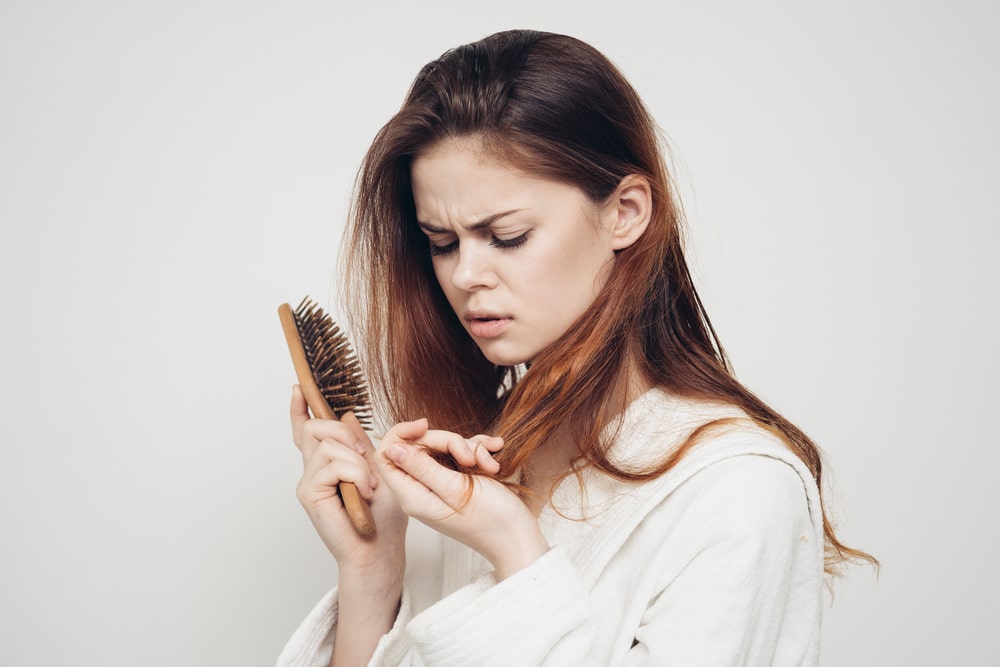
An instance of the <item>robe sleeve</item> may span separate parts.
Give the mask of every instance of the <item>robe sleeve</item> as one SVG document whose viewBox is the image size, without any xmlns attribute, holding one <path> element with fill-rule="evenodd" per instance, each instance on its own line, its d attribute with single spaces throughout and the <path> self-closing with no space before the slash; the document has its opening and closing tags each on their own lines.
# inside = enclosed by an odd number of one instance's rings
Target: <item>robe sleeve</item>
<svg viewBox="0 0 1000 667">
<path fill-rule="evenodd" d="M 659 580 L 651 599 L 627 601 L 625 606 L 642 605 L 640 624 L 619 651 L 625 665 L 707 665 L 814 664 L 819 657 L 812 652 L 819 612 L 813 592 L 798 599 L 798 592 L 820 582 L 815 570 L 822 565 L 822 533 L 813 525 L 803 480 L 789 464 L 767 456 L 740 456 L 712 465 L 694 476 L 645 518 L 637 529 L 665 536 L 650 550 L 648 540 L 637 540 L 648 550 L 628 552 L 634 545 L 623 546 L 626 562 Z M 498 583 L 489 574 L 465 586 L 415 617 L 407 629 L 423 665 L 437 667 L 452 665 L 589 665 L 598 651 L 595 624 L 608 623 L 607 610 L 594 609 L 590 592 L 567 555 L 558 546 L 527 568 Z M 678 555 L 685 564 L 677 569 Z"/>
<path fill-rule="evenodd" d="M 415 647 L 425 665 L 473 665 L 585 664 L 576 660 L 584 653 L 589 643 L 588 627 L 592 617 L 587 590 L 566 554 L 557 546 L 529 566 L 498 583 L 491 573 L 460 589 L 416 617 L 408 626 Z"/>
<path fill-rule="evenodd" d="M 328 667 L 332 653 L 338 612 L 337 591 L 335 587 L 323 597 L 310 612 L 293 634 L 279 656 L 275 667 Z M 413 664 L 412 642 L 406 630 L 406 626 L 412 618 L 410 591 L 404 587 L 398 614 L 392 628 L 381 638 L 369 663 L 373 667 L 395 667 Z"/>
</svg>

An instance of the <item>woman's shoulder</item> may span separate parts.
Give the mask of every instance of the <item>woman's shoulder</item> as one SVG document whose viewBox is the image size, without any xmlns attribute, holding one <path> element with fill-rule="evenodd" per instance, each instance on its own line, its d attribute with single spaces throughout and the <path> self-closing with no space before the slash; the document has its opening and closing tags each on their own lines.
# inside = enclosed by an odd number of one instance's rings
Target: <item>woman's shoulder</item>
<svg viewBox="0 0 1000 667">
<path fill-rule="evenodd" d="M 780 437 L 751 419 L 736 406 L 678 397 L 660 389 L 652 389 L 636 399 L 622 417 L 613 450 L 615 463 L 626 469 L 649 471 L 661 466 L 683 446 L 683 456 L 661 474 L 636 484 L 614 480 L 607 481 L 618 490 L 605 489 L 608 495 L 625 495 L 642 502 L 648 512 L 672 495 L 678 502 L 683 497 L 698 498 L 698 502 L 726 504 L 738 500 L 744 510 L 763 517 L 790 506 L 805 507 L 815 525 L 822 528 L 822 515 L 818 489 L 811 471 Z"/>
<path fill-rule="evenodd" d="M 692 457 L 697 461 L 703 457 L 716 458 L 735 448 L 741 451 L 795 458 L 780 438 L 753 420 L 740 407 L 724 403 L 678 396 L 660 388 L 654 388 L 647 391 L 633 401 L 617 421 L 609 426 L 608 433 L 614 442 L 609 451 L 613 462 L 627 469 L 647 469 L 663 462 L 681 447 L 685 448 L 684 460 Z"/>
<path fill-rule="evenodd" d="M 746 533 L 745 544 L 771 541 L 775 534 L 789 531 L 808 535 L 809 542 L 822 544 L 822 515 L 816 485 L 807 467 L 777 437 L 731 406 L 679 398 L 661 390 L 651 390 L 634 401 L 619 422 L 612 452 L 624 469 L 654 468 L 694 434 L 697 440 L 670 469 L 642 481 L 631 481 L 593 469 L 586 470 L 581 484 L 563 482 L 552 501 L 557 511 L 544 517 L 560 535 L 585 579 L 592 583 L 610 560 L 638 530 L 654 542 L 677 534 L 682 525 L 695 526 L 701 538 L 711 538 L 710 533 L 736 539 Z M 780 536 L 777 542 L 789 542 Z"/>
</svg>

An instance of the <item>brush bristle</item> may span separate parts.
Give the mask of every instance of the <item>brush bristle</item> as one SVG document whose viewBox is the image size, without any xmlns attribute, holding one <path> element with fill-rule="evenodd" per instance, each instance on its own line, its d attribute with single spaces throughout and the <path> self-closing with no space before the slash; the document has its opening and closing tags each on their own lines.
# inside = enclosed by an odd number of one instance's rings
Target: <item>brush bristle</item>
<svg viewBox="0 0 1000 667">
<path fill-rule="evenodd" d="M 369 400 L 361 369 L 347 338 L 326 312 L 306 296 L 294 311 L 294 318 L 312 374 L 322 394 L 337 417 L 351 410 L 365 428 L 370 428 L 371 417 L 368 405 Z"/>
</svg>

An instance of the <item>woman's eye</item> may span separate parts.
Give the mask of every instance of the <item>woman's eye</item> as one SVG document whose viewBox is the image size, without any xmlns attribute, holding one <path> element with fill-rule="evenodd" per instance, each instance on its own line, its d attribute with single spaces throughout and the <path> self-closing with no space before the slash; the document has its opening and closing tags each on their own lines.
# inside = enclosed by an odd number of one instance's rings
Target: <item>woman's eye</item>
<svg viewBox="0 0 1000 667">
<path fill-rule="evenodd" d="M 437 245 L 433 243 L 430 244 L 430 254 L 432 257 L 446 255 L 457 249 L 458 245 L 458 241 L 456 240 L 444 245 Z"/>
<path fill-rule="evenodd" d="M 528 233 L 526 232 L 516 237 L 508 239 L 502 239 L 495 236 L 491 237 L 489 242 L 492 247 L 503 249 L 511 249 L 516 248 L 525 243 L 528 237 Z M 450 254 L 456 250 L 460 244 L 457 239 L 449 243 L 441 245 L 430 243 L 430 256 L 435 257 L 442 256 Z"/>
<path fill-rule="evenodd" d="M 505 249 L 512 249 L 520 246 L 526 242 L 528 235 L 529 234 L 526 232 L 514 238 L 506 239 L 501 239 L 494 236 L 489 243 L 494 247 Z"/>
</svg>

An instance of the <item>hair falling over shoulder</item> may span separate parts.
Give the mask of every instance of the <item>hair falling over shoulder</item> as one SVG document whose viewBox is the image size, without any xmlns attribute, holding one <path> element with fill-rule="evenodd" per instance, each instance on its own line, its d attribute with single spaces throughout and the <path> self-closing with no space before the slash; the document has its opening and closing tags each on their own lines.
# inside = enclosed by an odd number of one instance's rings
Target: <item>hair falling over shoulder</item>
<svg viewBox="0 0 1000 667">
<path fill-rule="evenodd" d="M 822 492 L 821 451 L 807 436 L 737 381 L 696 291 L 683 253 L 682 216 L 665 162 L 658 129 L 638 95 L 615 66 L 591 46 L 565 35 L 520 30 L 499 33 L 449 51 L 420 71 L 397 114 L 378 133 L 359 172 L 342 263 L 344 301 L 377 406 L 393 421 L 426 416 L 434 427 L 466 434 L 496 432 L 508 443 L 497 455 L 503 477 L 521 469 L 558 429 L 567 429 L 588 463 L 621 479 L 640 480 L 660 476 L 676 464 L 683 450 L 654 468 L 639 472 L 622 470 L 609 460 L 599 434 L 628 402 L 628 387 L 637 380 L 680 396 L 731 404 L 774 433 L 808 466 Z M 596 203 L 605 200 L 627 175 L 647 178 L 652 190 L 652 217 L 646 232 L 631 246 L 618 252 L 604 289 L 574 327 L 533 361 L 527 373 L 489 363 L 465 331 L 436 282 L 427 240 L 417 226 L 410 177 L 412 159 L 446 137 L 474 136 L 487 151 L 528 173 L 575 185 Z M 823 510 L 828 573 L 851 559 L 878 564 L 872 556 L 842 544 Z"/>
</svg>

